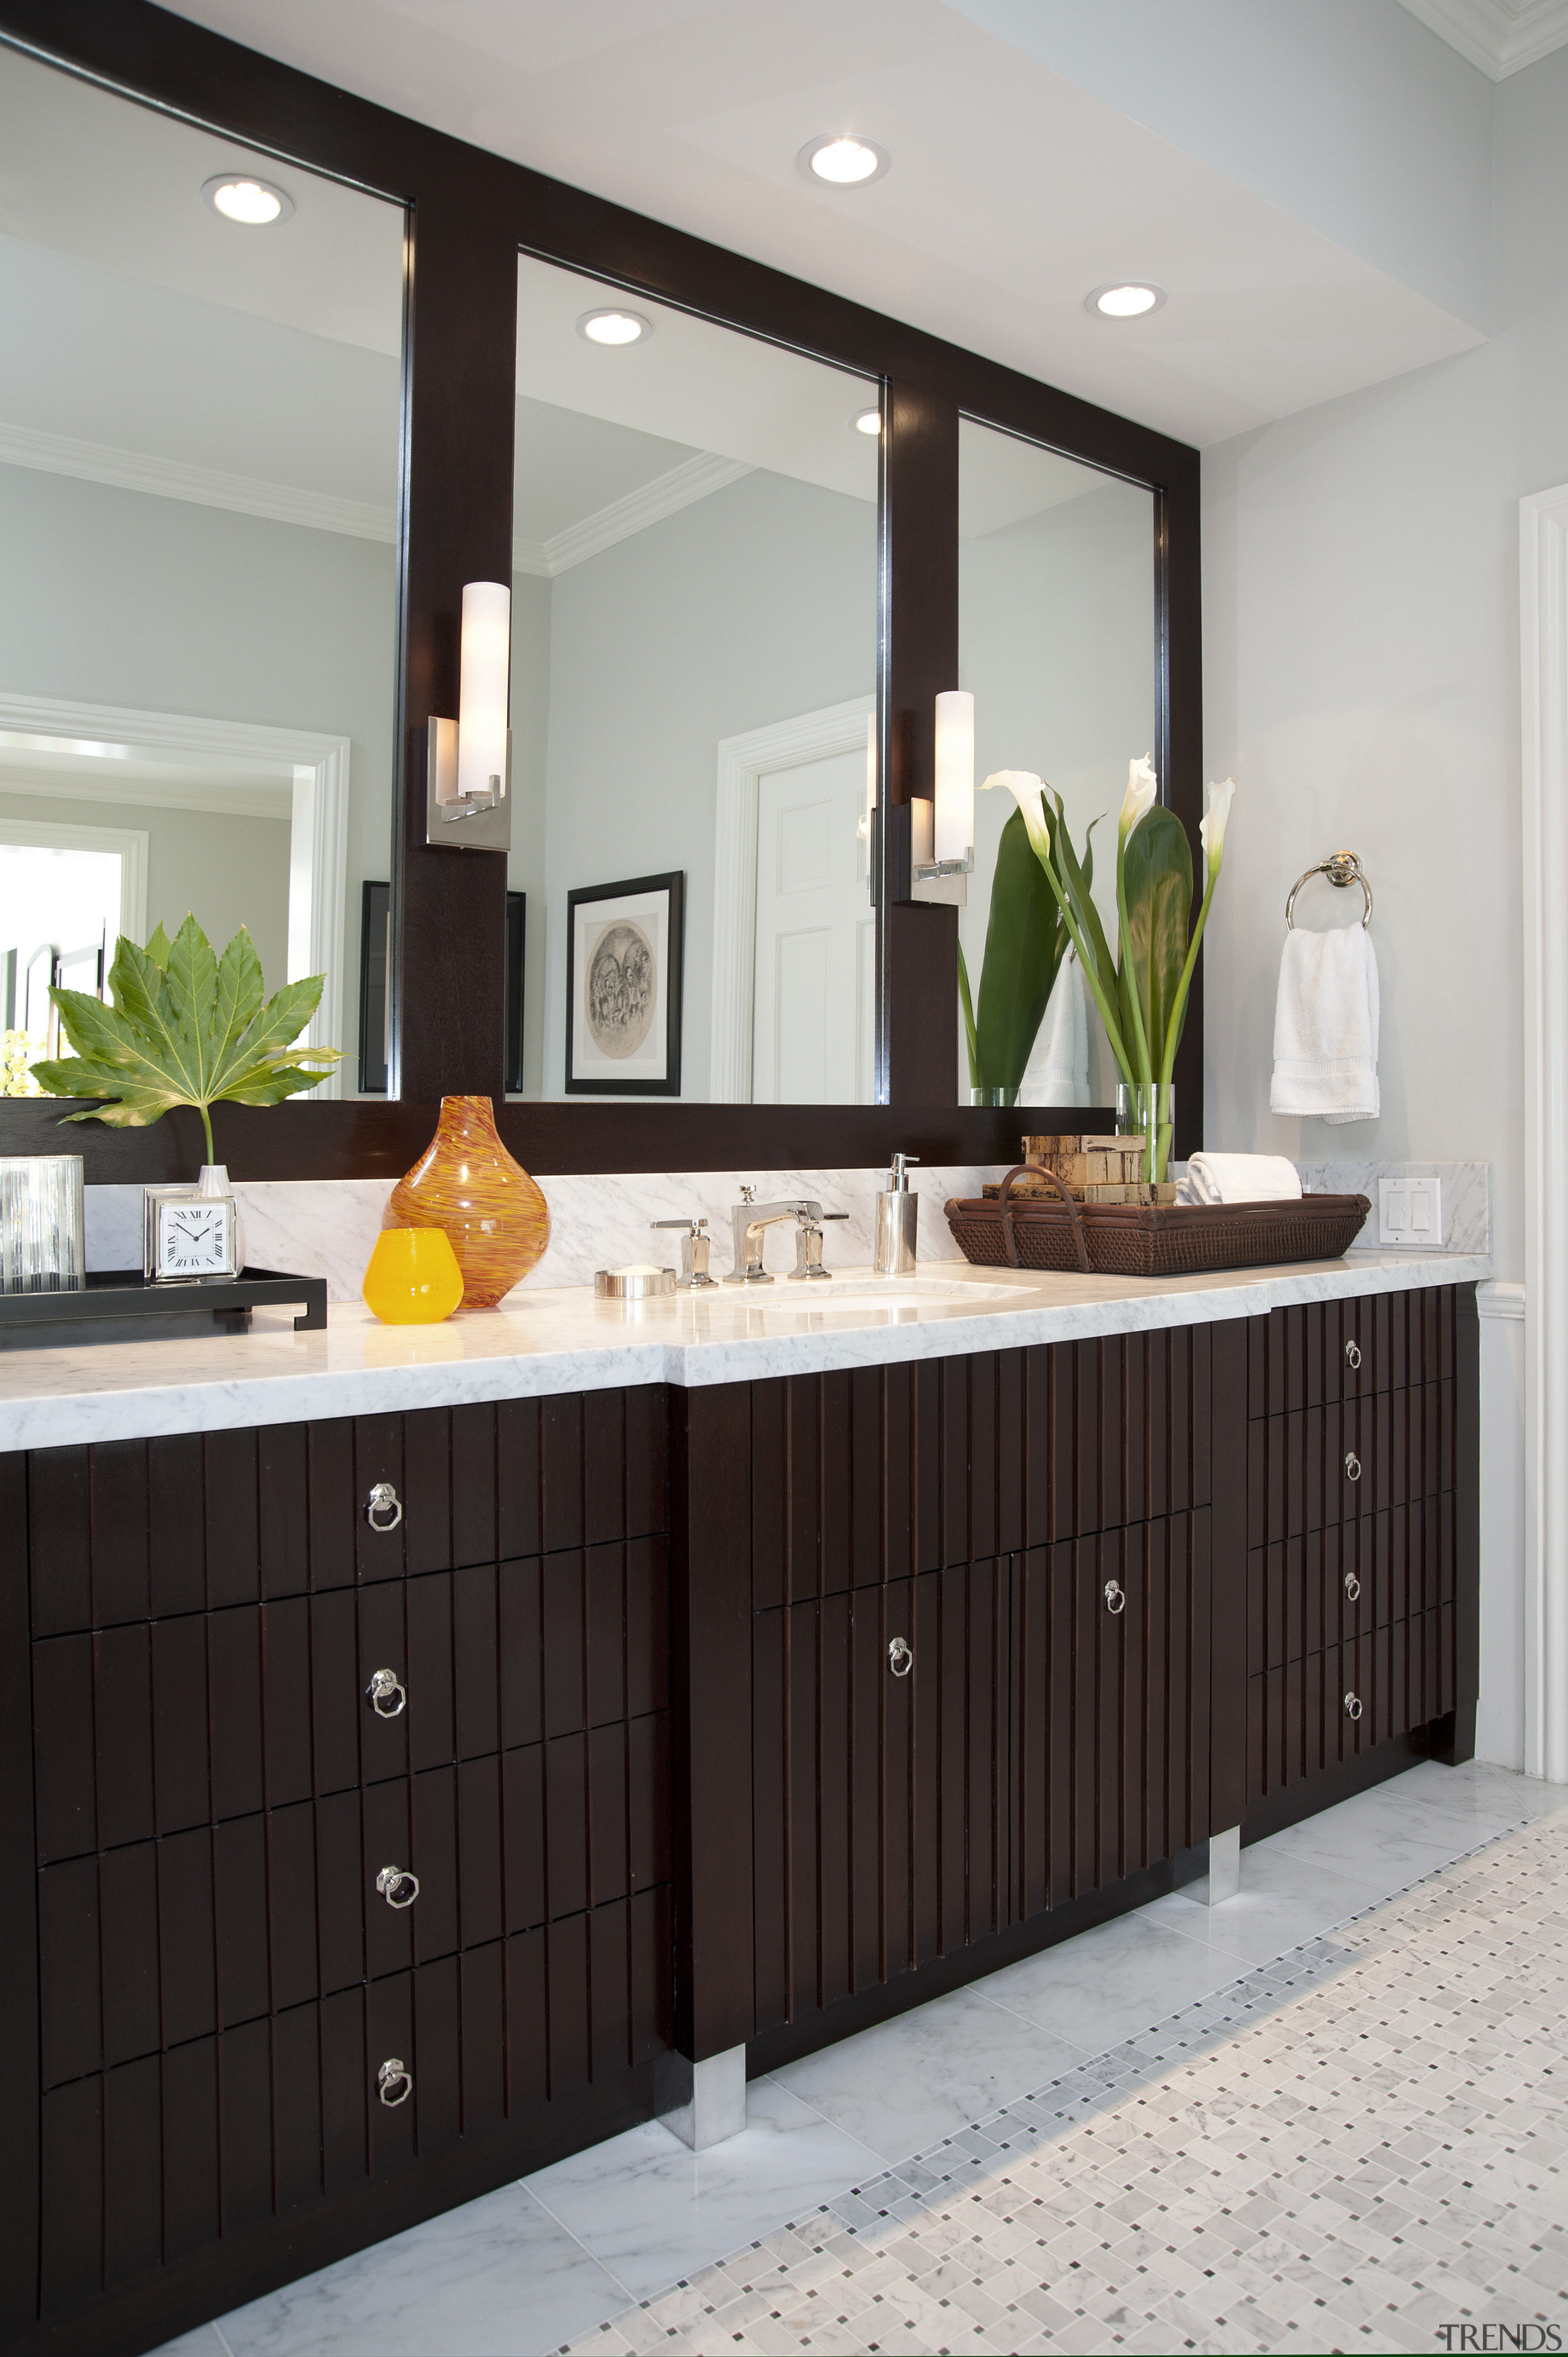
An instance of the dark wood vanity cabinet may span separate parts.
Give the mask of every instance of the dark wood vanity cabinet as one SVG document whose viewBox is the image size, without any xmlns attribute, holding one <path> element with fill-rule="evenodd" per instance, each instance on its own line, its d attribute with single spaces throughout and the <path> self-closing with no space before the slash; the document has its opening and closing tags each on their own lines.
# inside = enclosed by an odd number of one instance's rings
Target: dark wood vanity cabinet
<svg viewBox="0 0 1568 2357">
<path fill-rule="evenodd" d="M 72 2348 L 134 2349 L 337 2253 L 650 2114 L 654 2057 L 668 2049 L 671 2007 L 667 1408 L 660 1388 L 41 1452 L 6 1462 L 8 1607 L 31 1687 L 30 1797 L 37 2083 L 28 2092 L 20 2216 L 7 2213 L 7 2331 Z"/>
<path fill-rule="evenodd" d="M 1442 1287 L 1222 1323 L 709 1388 L 650 1388 L 0 1456 L 0 1840 L 12 1902 L 0 1917 L 0 1985 L 14 2038 L 0 2191 L 0 2314 L 5 2346 L 128 2353 L 654 2112 L 658 2058 L 747 2049 L 754 2070 L 823 2044 L 1200 1873 L 1209 1833 L 1240 1824 L 1249 1840 L 1424 1756 L 1468 1757 L 1476 1696 L 1477 1367 L 1474 1293 Z"/>
</svg>

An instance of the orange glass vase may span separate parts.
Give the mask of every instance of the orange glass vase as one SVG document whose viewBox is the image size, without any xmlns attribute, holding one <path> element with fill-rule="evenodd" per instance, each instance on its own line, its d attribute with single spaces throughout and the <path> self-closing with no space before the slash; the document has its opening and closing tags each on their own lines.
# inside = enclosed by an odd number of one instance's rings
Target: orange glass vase
<svg viewBox="0 0 1568 2357">
<path fill-rule="evenodd" d="M 493 1308 L 542 1257 L 551 1236 L 548 1209 L 541 1189 L 503 1146 L 496 1128 L 491 1099 L 481 1096 L 450 1096 L 443 1099 L 436 1135 L 419 1163 L 393 1188 L 381 1221 L 384 1228 L 433 1227 L 445 1231 L 463 1275 L 463 1308 Z"/>
</svg>

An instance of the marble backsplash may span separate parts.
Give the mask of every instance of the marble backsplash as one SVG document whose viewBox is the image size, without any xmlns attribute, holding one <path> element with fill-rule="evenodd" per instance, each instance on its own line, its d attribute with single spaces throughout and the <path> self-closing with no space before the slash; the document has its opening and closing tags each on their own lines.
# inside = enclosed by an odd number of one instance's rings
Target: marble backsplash
<svg viewBox="0 0 1568 2357">
<path fill-rule="evenodd" d="M 682 1237 L 675 1231 L 650 1232 L 653 1220 L 706 1215 L 713 1242 L 712 1274 L 723 1277 L 733 1264 L 730 1215 L 743 1182 L 753 1187 L 757 1203 L 807 1197 L 847 1217 L 824 1227 L 824 1262 L 828 1267 L 866 1267 L 872 1254 L 873 1196 L 886 1178 L 878 1169 L 800 1170 L 551 1176 L 540 1179 L 550 1208 L 553 1233 L 547 1254 L 523 1284 L 528 1288 L 590 1284 L 596 1269 L 652 1261 L 680 1267 Z M 327 1277 L 329 1300 L 356 1300 L 392 1185 L 381 1180 L 237 1182 L 247 1259 L 252 1265 Z M 90 1187 L 86 1191 L 87 1254 L 90 1270 L 141 1265 L 142 1192 L 135 1187 Z M 1004 1168 L 932 1168 L 910 1172 L 921 1198 L 918 1248 L 923 1260 L 961 1259 L 942 1213 L 949 1197 L 979 1195 L 983 1181 L 1002 1176 Z M 766 1265 L 781 1276 L 794 1265 L 793 1229 L 780 1226 L 765 1238 Z"/>
<path fill-rule="evenodd" d="M 548 1176 L 541 1180 L 552 1214 L 552 1242 L 541 1264 L 523 1283 L 529 1287 L 587 1285 L 597 1268 L 653 1260 L 679 1266 L 681 1238 L 676 1231 L 650 1232 L 653 1220 L 706 1215 L 713 1242 L 712 1273 L 728 1275 L 732 1260 L 730 1213 L 743 1182 L 754 1187 L 757 1202 L 807 1196 L 848 1217 L 825 1227 L 824 1259 L 828 1267 L 865 1267 L 872 1257 L 873 1196 L 885 1178 L 878 1169 L 850 1169 Z M 386 1179 L 238 1183 L 247 1257 L 252 1265 L 327 1277 L 330 1300 L 356 1300 L 391 1187 Z M 1484 1254 L 1491 1250 L 1490 1167 L 1486 1164 L 1357 1163 L 1298 1165 L 1309 1190 L 1367 1193 L 1374 1208 L 1357 1250 L 1378 1250 L 1376 1213 L 1378 1177 L 1434 1175 L 1442 1180 L 1444 1252 Z M 136 1187 L 89 1187 L 85 1192 L 89 1269 L 136 1268 L 141 1263 L 142 1191 Z M 1002 1177 L 1004 1167 L 932 1168 L 911 1172 L 920 1196 L 918 1254 L 927 1261 L 961 1259 L 942 1213 L 949 1197 L 979 1195 L 983 1181 Z M 794 1264 L 793 1231 L 771 1230 L 764 1243 L 768 1267 L 783 1275 Z"/>
</svg>

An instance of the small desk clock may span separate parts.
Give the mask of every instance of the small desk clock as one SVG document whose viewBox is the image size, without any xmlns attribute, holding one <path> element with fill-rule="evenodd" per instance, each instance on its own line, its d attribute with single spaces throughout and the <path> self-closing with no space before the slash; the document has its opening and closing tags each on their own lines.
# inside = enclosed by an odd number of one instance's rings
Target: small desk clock
<svg viewBox="0 0 1568 2357">
<path fill-rule="evenodd" d="M 242 1265 L 238 1206 L 228 1188 L 226 1172 L 214 1166 L 210 1175 L 205 1167 L 199 1187 L 148 1187 L 145 1191 L 145 1275 L 156 1282 L 236 1276 Z"/>
</svg>

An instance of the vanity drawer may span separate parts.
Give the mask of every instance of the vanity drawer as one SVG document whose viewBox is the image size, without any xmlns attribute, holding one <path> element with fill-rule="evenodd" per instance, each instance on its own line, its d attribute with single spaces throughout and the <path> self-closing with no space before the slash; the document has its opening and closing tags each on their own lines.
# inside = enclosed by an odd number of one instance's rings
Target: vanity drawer
<svg viewBox="0 0 1568 2357">
<path fill-rule="evenodd" d="M 54 2085 L 464 1950 L 645 1893 L 669 1880 L 668 1723 L 662 1713 L 284 1808 L 46 1867 L 38 1878 L 43 2084 Z M 389 1865 L 414 1875 L 418 1891 L 404 1880 L 383 1894 L 376 1878 Z"/>
<path fill-rule="evenodd" d="M 1455 1384 L 1447 1380 L 1249 1422 L 1248 1522 L 1251 1548 L 1342 1523 L 1455 1488 L 1458 1458 Z"/>
<path fill-rule="evenodd" d="M 1248 1564 L 1248 1670 L 1252 1675 L 1359 1636 L 1363 1631 L 1402 1620 L 1453 1599 L 1455 1592 L 1455 1499 L 1451 1491 L 1252 1550 Z"/>
<path fill-rule="evenodd" d="M 180 1831 L 665 1708 L 668 1652 L 667 1541 L 650 1538 L 201 1614 L 43 1640 L 33 1644 L 37 1833 L 40 1863 Z M 390 1671 L 407 1699 L 392 1717 L 378 1716 L 365 1692 L 379 1669 Z"/>
<path fill-rule="evenodd" d="M 769 1609 L 1205 1506 L 1210 1501 L 1210 1328 L 1201 1326 L 759 1383 L 751 1386 L 753 1607 Z"/>
<path fill-rule="evenodd" d="M 41 2103 L 40 2312 L 52 2317 L 161 2265 L 189 2258 L 269 2219 L 299 2221 L 315 2204 L 499 2131 L 510 2119 L 547 2126 L 549 2104 L 627 2076 L 669 2046 L 669 1910 L 665 1891 L 656 1890 L 224 2030 L 49 2090 Z M 378 2069 L 392 2059 L 409 2065 L 413 2084 L 405 2100 L 390 2108 L 379 2099 Z"/>
<path fill-rule="evenodd" d="M 1256 1802 L 1298 1780 L 1369 1751 L 1375 1746 L 1444 1716 L 1455 1704 L 1455 1608 L 1450 1602 L 1249 1678 L 1248 1695 L 1248 1801 Z"/>
<path fill-rule="evenodd" d="M 660 1386 L 31 1452 L 27 1465 L 32 1630 L 40 1637 L 310 1593 L 668 1531 L 667 1395 Z M 378 1484 L 391 1488 L 392 1499 L 369 1512 Z"/>
<path fill-rule="evenodd" d="M 1456 1371 L 1456 1290 L 1452 1287 L 1434 1287 L 1283 1308 L 1248 1321 L 1249 1414 L 1260 1417 L 1453 1379 Z"/>
</svg>

